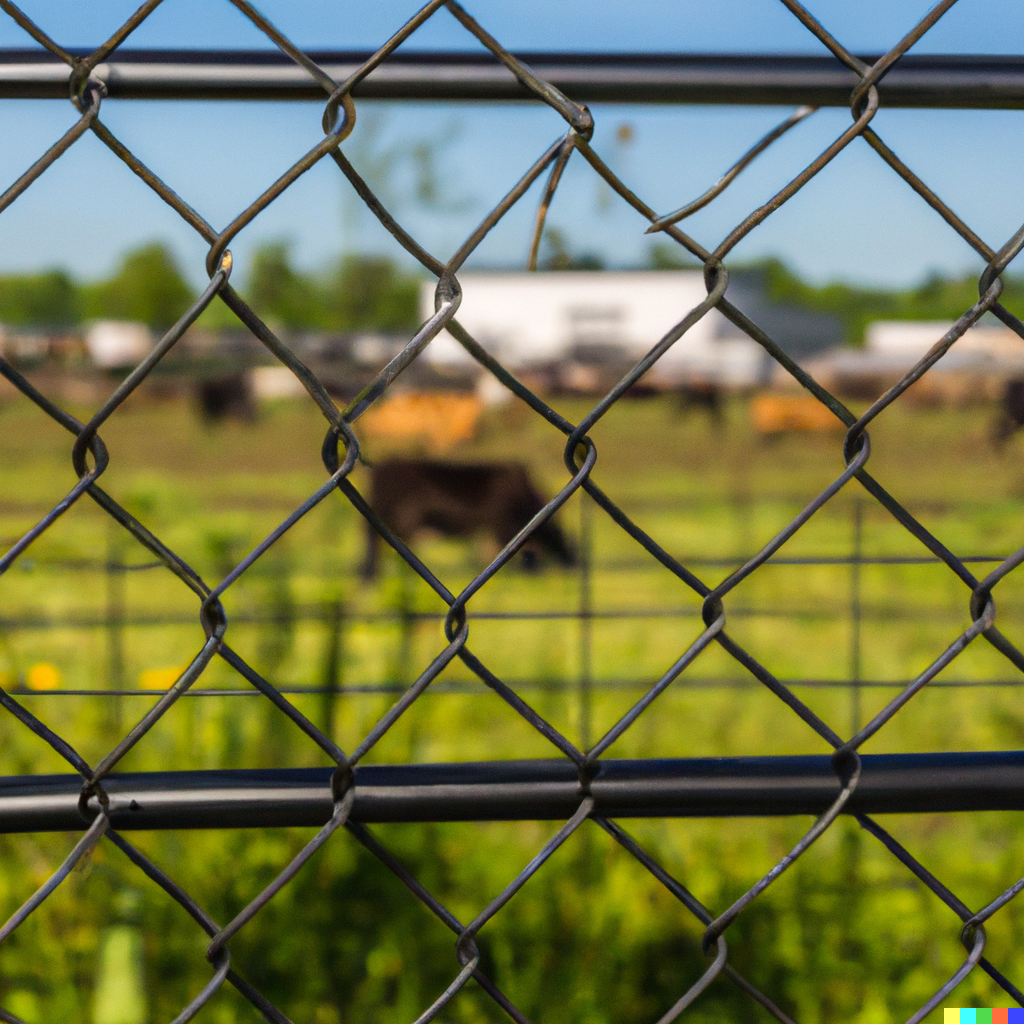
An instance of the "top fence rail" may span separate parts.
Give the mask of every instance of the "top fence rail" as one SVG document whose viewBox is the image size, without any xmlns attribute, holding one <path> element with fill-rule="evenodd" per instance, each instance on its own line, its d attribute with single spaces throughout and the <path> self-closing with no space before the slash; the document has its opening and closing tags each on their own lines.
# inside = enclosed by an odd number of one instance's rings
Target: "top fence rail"
<svg viewBox="0 0 1024 1024">
<path fill-rule="evenodd" d="M 514 55 L 552 85 L 581 102 L 846 106 L 859 77 L 835 57 L 803 55 L 648 53 L 575 53 L 529 52 Z M 286 55 L 276 51 L 119 49 L 92 71 L 113 99 L 315 100 L 323 97 L 323 89 Z M 889 107 L 929 108 L 1014 109 L 1024 108 L 1024 57 L 981 55 L 909 55 L 904 56 L 879 85 L 880 102 Z M 423 52 L 396 53 L 351 91 L 356 99 L 460 101 L 511 101 L 537 98 L 489 53 Z M 69 66 L 40 49 L 0 49 L 0 98 L 68 98 Z M 308 56 L 337 82 L 346 80 L 374 55 L 369 51 L 309 51 Z M 864 55 L 857 58 L 870 67 L 881 55 Z M 88 58 L 88 50 L 71 50 L 73 57 Z"/>
</svg>

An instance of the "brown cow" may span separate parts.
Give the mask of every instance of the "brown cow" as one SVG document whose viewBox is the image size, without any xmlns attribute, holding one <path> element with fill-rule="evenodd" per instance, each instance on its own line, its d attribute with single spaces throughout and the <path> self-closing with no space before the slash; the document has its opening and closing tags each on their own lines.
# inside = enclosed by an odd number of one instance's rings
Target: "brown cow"
<svg viewBox="0 0 1024 1024">
<path fill-rule="evenodd" d="M 480 398 L 474 394 L 435 392 L 400 392 L 386 398 L 368 409 L 360 422 L 370 436 L 400 439 L 420 438 L 435 448 L 443 448 L 472 438 L 476 433 L 483 408 Z"/>
<path fill-rule="evenodd" d="M 434 530 L 447 537 L 468 537 L 486 532 L 501 546 L 507 544 L 546 504 L 531 482 L 526 467 L 516 461 L 472 464 L 429 460 L 406 460 L 394 459 L 374 465 L 372 472 L 370 505 L 400 539 L 409 544 L 422 529 Z M 575 565 L 575 552 L 558 526 L 550 518 L 538 527 L 523 550 L 526 568 L 535 568 L 539 552 L 543 551 L 567 566 Z M 367 548 L 362 575 L 369 580 L 376 575 L 380 537 L 367 522 Z"/>
<path fill-rule="evenodd" d="M 829 408 L 810 395 L 785 396 L 771 395 L 758 395 L 751 402 L 750 409 L 751 419 L 756 431 L 763 435 L 774 435 L 789 432 L 842 432 L 846 429 L 844 424 Z"/>
</svg>

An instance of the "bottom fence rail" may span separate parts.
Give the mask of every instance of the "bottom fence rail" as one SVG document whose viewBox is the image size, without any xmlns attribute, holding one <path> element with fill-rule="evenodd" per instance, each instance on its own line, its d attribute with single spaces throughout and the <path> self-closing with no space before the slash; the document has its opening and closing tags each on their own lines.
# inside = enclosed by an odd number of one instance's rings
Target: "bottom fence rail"
<svg viewBox="0 0 1024 1024">
<path fill-rule="evenodd" d="M 594 766 L 587 790 L 595 802 L 594 813 L 606 817 L 690 817 L 818 815 L 830 806 L 841 788 L 829 757 L 818 755 L 676 759 L 602 760 Z M 578 768 L 568 760 L 526 760 L 400 765 L 368 765 L 355 767 L 352 822 L 383 822 L 551 820 L 571 818 L 585 795 Z M 321 826 L 333 815 L 332 768 L 293 769 L 221 770 L 112 774 L 103 780 L 112 826 L 118 829 L 169 829 Z M 1024 809 L 1024 751 L 863 755 L 861 779 L 843 812 L 854 814 L 917 813 Z M 90 824 L 78 807 L 83 784 L 80 776 L 64 774 L 0 778 L 0 832 L 79 831 Z M 96 814 L 100 805 L 93 797 L 87 807 Z"/>
</svg>

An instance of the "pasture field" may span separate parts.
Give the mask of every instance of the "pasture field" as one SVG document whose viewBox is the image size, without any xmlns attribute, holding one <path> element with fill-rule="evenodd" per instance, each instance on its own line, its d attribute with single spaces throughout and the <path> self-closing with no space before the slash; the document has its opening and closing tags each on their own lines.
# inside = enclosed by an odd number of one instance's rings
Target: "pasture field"
<svg viewBox="0 0 1024 1024">
<path fill-rule="evenodd" d="M 56 523 L 0 581 L 0 676 L 27 706 L 94 761 L 149 707 L 203 643 L 195 597 L 85 498 Z M 362 522 L 343 497 L 331 494 L 227 592 L 228 642 L 350 750 L 443 646 L 443 604 L 394 557 L 372 585 L 359 580 Z M 470 648 L 575 743 L 601 736 L 701 633 L 700 600 L 599 511 L 575 496 L 558 515 L 574 538 L 588 525 L 590 620 L 580 624 L 581 572 L 508 566 L 470 602 Z M 908 1017 L 963 961 L 955 916 L 853 822 L 840 822 L 729 930 L 731 961 L 799 1021 L 887 1022 Z M 703 970 L 699 924 L 597 828 L 580 831 L 481 935 L 488 970 L 533 1021 L 631 1022 L 657 1019 Z M 592 432 L 599 454 L 593 477 L 651 536 L 712 584 L 767 542 L 843 469 L 837 435 L 755 436 L 744 399 L 732 400 L 721 428 L 662 399 L 620 402 Z M 725 599 L 731 634 L 843 735 L 875 713 L 959 635 L 968 623 L 968 591 L 942 564 L 764 566 Z M 212 582 L 217 580 L 325 479 L 319 453 L 326 425 L 310 402 L 267 406 L 257 423 L 204 425 L 186 403 L 139 398 L 120 409 L 102 431 L 112 459 L 100 484 Z M 235 940 L 236 965 L 298 1022 L 366 1021 L 381 1002 L 411 1021 L 457 973 L 450 934 L 347 837 L 341 836 Z M 0 1003 L 27 1022 L 88 1018 L 110 962 L 146 980 L 123 1024 L 167 1020 L 207 978 L 202 934 L 152 886 L 144 890 L 113 847 L 104 847 L 0 949 Z M 873 425 L 870 471 L 957 555 L 1004 557 L 1024 542 L 1024 438 L 997 453 L 987 438 L 993 409 L 941 410 L 897 406 Z M 710 647 L 611 748 L 608 757 L 826 753 L 826 744 L 717 646 Z M 183 698 L 123 763 L 124 770 L 325 764 L 322 753 L 217 659 L 195 685 L 227 694 Z M 865 752 L 1019 748 L 1024 744 L 1024 717 L 1016 669 L 979 639 L 868 744 Z M 376 763 L 556 756 L 553 747 L 456 662 L 366 757 Z M 459 917 L 470 919 L 525 863 L 557 825 L 503 824 L 382 827 L 384 840 Z M 799 839 L 809 820 L 626 822 L 630 830 L 709 907 L 721 911 Z M 888 817 L 884 824 L 968 905 L 982 906 L 1024 873 L 1024 829 L 1012 814 Z M 304 830 L 144 835 L 138 841 L 219 920 L 231 918 L 308 838 Z M 69 435 L 22 399 L 0 403 L 0 540 L 11 543 L 74 485 Z M 854 481 L 780 551 L 780 560 L 848 558 L 858 528 L 864 558 L 928 553 Z M 448 453 L 454 459 L 522 459 L 547 495 L 566 483 L 562 435 L 529 412 L 507 406 L 488 412 L 479 438 Z M 68 836 L 10 836 L 1 840 L 0 914 L 12 911 L 68 849 Z M 485 540 L 465 543 L 423 537 L 416 550 L 452 590 L 465 585 L 494 552 Z M 0 720 L 2 773 L 65 771 L 55 754 L 10 719 Z M 989 927 L 990 959 L 1018 984 L 1024 973 L 1024 910 L 1011 903 Z M 769 1019 L 722 979 L 688 1013 L 700 1023 Z M 1002 630 L 1024 644 L 1024 584 L 1012 575 L 995 591 Z M 466 990 L 442 1019 L 466 1023 L 502 1019 L 482 993 Z M 223 994 L 199 1018 L 225 1023 L 255 1019 L 252 1009 Z M 995 990 L 979 970 L 956 993 L 955 1005 L 993 1005 Z M 54 690 L 30 689 L 39 664 L 58 669 Z M 118 698 L 60 693 L 111 687 L 134 691 Z M 584 402 L 555 400 L 571 420 L 585 414 Z M 369 437 L 363 451 L 371 461 L 390 451 Z M 850 617 L 858 600 L 859 644 Z"/>
</svg>

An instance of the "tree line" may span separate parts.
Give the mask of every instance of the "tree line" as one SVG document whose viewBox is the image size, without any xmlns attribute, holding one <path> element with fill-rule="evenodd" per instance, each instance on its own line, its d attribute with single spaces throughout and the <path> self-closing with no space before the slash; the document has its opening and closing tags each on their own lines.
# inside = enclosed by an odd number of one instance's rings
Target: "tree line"
<svg viewBox="0 0 1024 1024">
<path fill-rule="evenodd" d="M 816 286 L 806 283 L 780 260 L 770 259 L 758 264 L 767 297 L 773 301 L 814 311 L 833 314 L 843 322 L 848 343 L 862 344 L 868 323 L 879 320 L 915 320 L 954 321 L 979 300 L 978 274 L 949 277 L 933 274 L 917 287 L 901 290 L 873 289 L 853 286 L 839 282 Z M 999 301 L 1018 317 L 1024 312 L 1024 277 L 1003 275 L 1004 289 Z"/>
<path fill-rule="evenodd" d="M 276 329 L 350 332 L 354 330 L 409 331 L 418 324 L 417 297 L 420 278 L 387 258 L 375 255 L 345 255 L 314 272 L 296 267 L 287 243 L 269 242 L 255 249 L 241 283 L 234 283 L 258 314 Z M 138 320 L 157 330 L 169 328 L 197 296 L 197 288 L 186 279 L 173 253 L 163 243 L 153 242 L 127 252 L 108 279 L 83 283 L 59 268 L 31 274 L 0 275 L 0 323 L 15 327 L 72 329 L 92 319 Z M 768 300 L 838 317 L 843 323 L 848 344 L 861 345 L 867 325 L 874 320 L 954 320 L 978 300 L 977 276 L 944 277 L 935 273 L 917 287 L 902 289 L 870 288 L 843 283 L 809 284 L 779 259 L 767 259 L 736 269 L 757 274 Z M 546 238 L 542 270 L 600 270 L 605 265 L 597 255 L 572 252 L 561 235 L 553 231 Z M 651 247 L 645 264 L 648 269 L 694 269 L 697 265 L 678 258 L 675 248 L 662 244 Z M 1005 276 L 1002 303 L 1012 310 L 1024 311 L 1024 277 Z M 215 329 L 238 326 L 233 314 L 217 301 L 200 317 L 200 325 Z"/>
<path fill-rule="evenodd" d="M 286 243 L 268 243 L 255 250 L 239 289 L 258 314 L 275 328 L 344 331 L 365 329 L 405 331 L 416 327 L 419 278 L 382 256 L 346 255 L 319 272 L 307 272 L 295 267 Z M 92 319 L 116 319 L 143 322 L 155 330 L 169 328 L 198 296 L 198 289 L 186 279 L 173 253 L 163 243 L 153 242 L 127 252 L 109 278 L 95 282 L 79 282 L 64 270 L 56 269 L 37 273 L 0 276 L 0 323 L 15 327 L 72 329 Z M 212 328 L 239 326 L 236 318 L 222 303 L 214 302 L 204 313 L 199 323 Z"/>
</svg>

